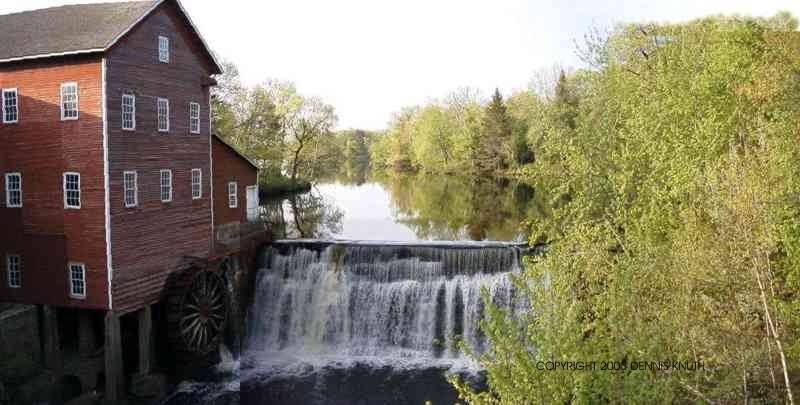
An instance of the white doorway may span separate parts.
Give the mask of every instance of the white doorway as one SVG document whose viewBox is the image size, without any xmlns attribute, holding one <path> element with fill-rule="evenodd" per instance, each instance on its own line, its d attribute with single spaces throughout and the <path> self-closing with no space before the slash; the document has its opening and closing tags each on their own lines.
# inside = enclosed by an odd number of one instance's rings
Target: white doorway
<svg viewBox="0 0 800 405">
<path fill-rule="evenodd" d="M 259 198 L 258 185 L 246 186 L 246 197 L 247 219 L 249 221 L 254 221 L 258 219 Z"/>
</svg>

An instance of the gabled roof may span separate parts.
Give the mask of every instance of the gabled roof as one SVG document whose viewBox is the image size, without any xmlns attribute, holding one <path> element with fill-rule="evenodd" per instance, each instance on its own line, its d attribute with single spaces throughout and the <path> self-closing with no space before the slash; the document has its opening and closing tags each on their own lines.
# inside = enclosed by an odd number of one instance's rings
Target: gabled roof
<svg viewBox="0 0 800 405">
<path fill-rule="evenodd" d="M 181 11 L 203 45 L 211 61 L 215 73 L 221 73 L 222 69 L 207 45 L 178 0 L 148 0 L 126 2 L 70 5 L 3 15 L 0 15 L 0 63 L 37 59 L 59 56 L 104 52 L 114 45 L 127 33 L 163 3 L 167 1 L 175 1 Z"/>
<path fill-rule="evenodd" d="M 252 166 L 258 171 L 259 169 L 258 165 L 252 160 L 248 157 L 242 153 L 236 148 L 220 136 L 214 133 L 213 138 L 215 139 L 232 151 L 232 152 Z"/>
</svg>

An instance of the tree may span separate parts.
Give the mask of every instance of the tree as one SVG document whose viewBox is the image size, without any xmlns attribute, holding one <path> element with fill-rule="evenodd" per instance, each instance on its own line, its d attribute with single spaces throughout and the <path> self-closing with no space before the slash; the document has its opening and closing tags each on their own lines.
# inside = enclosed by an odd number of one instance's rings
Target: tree
<svg viewBox="0 0 800 405">
<path fill-rule="evenodd" d="M 428 172 L 449 171 L 453 162 L 453 140 L 454 128 L 446 112 L 440 106 L 432 105 L 421 109 L 415 117 L 412 144 L 415 165 Z"/>
<path fill-rule="evenodd" d="M 359 178 L 358 184 L 363 183 L 365 175 L 370 165 L 370 142 L 368 132 L 361 130 L 343 132 L 344 140 L 344 145 L 345 167 L 348 178 Z"/>
<path fill-rule="evenodd" d="M 533 147 L 529 142 L 529 133 L 540 125 L 542 121 L 542 116 L 545 106 L 538 95 L 529 90 L 516 93 L 509 97 L 507 101 L 508 112 L 511 122 L 512 133 L 511 140 L 511 149 L 513 157 L 513 163 L 519 166 L 534 162 L 534 152 Z"/>
<path fill-rule="evenodd" d="M 288 138 L 288 158 L 289 176 L 292 181 L 296 180 L 301 164 L 311 162 L 303 160 L 303 153 L 308 152 L 308 148 L 317 142 L 321 141 L 323 137 L 330 137 L 337 120 L 333 107 L 325 103 L 319 98 L 313 97 L 309 98 L 299 98 L 296 103 L 283 106 L 286 112 L 282 120 L 282 127 Z"/>
<path fill-rule="evenodd" d="M 274 181 L 284 176 L 284 171 L 288 172 L 292 183 L 296 183 L 297 178 L 301 171 L 311 177 L 317 174 L 336 154 L 329 138 L 336 123 L 336 117 L 333 107 L 316 98 L 303 97 L 292 83 L 276 80 L 269 80 L 259 85 L 247 87 L 241 83 L 237 67 L 228 61 L 224 66 L 224 73 L 217 78 L 219 84 L 212 93 L 213 127 L 218 135 L 230 142 L 258 163 L 263 178 Z"/>
<path fill-rule="evenodd" d="M 556 115 L 556 122 L 570 130 L 574 130 L 576 126 L 576 120 L 578 112 L 578 100 L 576 95 L 570 84 L 564 71 L 560 71 L 558 80 L 555 87 L 553 107 Z"/>
<path fill-rule="evenodd" d="M 414 121 L 418 110 L 417 107 L 404 108 L 400 113 L 396 113 L 390 126 L 389 135 L 390 142 L 389 153 L 389 165 L 397 171 L 409 171 L 414 169 L 412 154 L 412 137 Z"/>
<path fill-rule="evenodd" d="M 481 135 L 474 144 L 474 150 L 475 167 L 478 172 L 485 174 L 498 174 L 507 168 L 512 153 L 510 149 L 511 125 L 503 98 L 497 88 L 486 108 Z"/>
<path fill-rule="evenodd" d="M 521 316 L 511 316 L 488 302 L 483 327 L 492 349 L 478 358 L 487 370 L 490 391 L 477 393 L 455 380 L 465 401 L 481 404 L 558 403 L 640 403 L 656 398 L 663 403 L 794 403 L 793 390 L 797 380 L 800 332 L 800 242 L 799 214 L 800 160 L 800 84 L 795 76 L 800 66 L 800 48 L 794 35 L 773 29 L 793 25 L 784 15 L 771 23 L 742 17 L 712 17 L 680 24 L 619 25 L 609 37 L 585 47 L 595 53 L 588 59 L 599 62 L 584 71 L 560 78 L 541 131 L 537 158 L 524 178 L 551 203 L 549 216 L 532 218 L 531 242 L 548 242 L 547 254 L 526 260 L 526 271 L 513 281 L 532 310 Z M 611 365 L 621 372 L 558 370 L 543 370 L 540 362 L 577 360 Z M 700 368 L 632 370 L 638 361 L 657 362 L 664 359 L 704 365 Z"/>
<path fill-rule="evenodd" d="M 237 67 L 229 62 L 223 64 L 225 73 L 218 78 L 218 86 L 213 89 L 212 96 L 213 128 L 217 134 L 231 143 L 258 163 L 263 174 L 279 175 L 283 159 L 284 141 L 280 118 L 277 112 L 276 107 L 268 90 L 262 86 L 257 86 L 249 89 L 241 84 Z"/>
</svg>

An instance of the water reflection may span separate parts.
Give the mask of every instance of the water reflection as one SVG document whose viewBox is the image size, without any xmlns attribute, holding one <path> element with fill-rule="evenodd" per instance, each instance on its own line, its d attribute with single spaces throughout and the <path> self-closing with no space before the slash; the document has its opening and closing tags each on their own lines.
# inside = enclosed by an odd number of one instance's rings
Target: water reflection
<svg viewBox="0 0 800 405">
<path fill-rule="evenodd" d="M 543 207 L 533 189 L 524 184 L 507 181 L 476 181 L 465 177 L 447 176 L 367 174 L 362 170 L 354 170 L 352 175 L 342 174 L 335 178 L 320 183 L 308 193 L 277 200 L 268 201 L 263 210 L 279 237 L 330 238 L 382 240 L 478 240 L 524 241 L 526 233 L 526 220 L 540 216 Z"/>
<path fill-rule="evenodd" d="M 309 192 L 281 198 L 269 199 L 262 203 L 262 217 L 269 225 L 274 235 L 279 238 L 316 238 L 321 239 L 339 237 L 342 233 L 342 221 L 343 213 L 341 209 L 323 195 L 315 188 Z"/>
</svg>

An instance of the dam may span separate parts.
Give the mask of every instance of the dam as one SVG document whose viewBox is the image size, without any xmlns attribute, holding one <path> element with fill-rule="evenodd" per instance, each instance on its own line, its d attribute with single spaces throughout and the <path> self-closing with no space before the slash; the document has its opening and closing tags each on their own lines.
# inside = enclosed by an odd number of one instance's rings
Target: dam
<svg viewBox="0 0 800 405">
<path fill-rule="evenodd" d="M 276 241 L 262 248 L 253 286 L 253 300 L 247 313 L 245 342 L 233 381 L 213 387 L 189 387 L 166 403 L 189 403 L 196 401 L 211 403 L 317 403 L 455 403 L 458 397 L 445 378 L 455 373 L 479 386 L 486 382 L 474 357 L 489 349 L 480 327 L 485 311 L 484 296 L 500 308 L 513 313 L 525 310 L 526 303 L 516 297 L 513 276 L 521 271 L 522 258 L 535 252 L 520 244 L 496 242 L 399 242 L 343 241 L 302 239 Z"/>
</svg>

